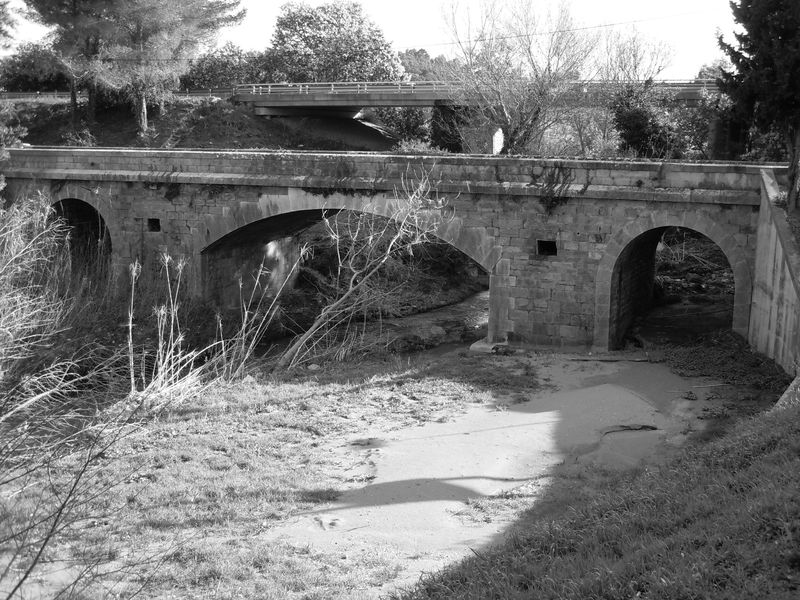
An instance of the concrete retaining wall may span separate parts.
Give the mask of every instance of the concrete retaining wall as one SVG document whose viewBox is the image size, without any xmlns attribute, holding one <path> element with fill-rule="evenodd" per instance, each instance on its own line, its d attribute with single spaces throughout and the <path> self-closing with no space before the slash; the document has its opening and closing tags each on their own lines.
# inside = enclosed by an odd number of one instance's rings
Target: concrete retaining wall
<svg viewBox="0 0 800 600">
<path fill-rule="evenodd" d="M 762 201 L 760 209 L 757 239 L 756 263 L 750 325 L 748 339 L 753 348 L 773 359 L 792 375 L 800 374 L 800 250 L 780 207 L 776 206 L 779 195 L 779 188 L 772 170 L 762 170 Z"/>
</svg>

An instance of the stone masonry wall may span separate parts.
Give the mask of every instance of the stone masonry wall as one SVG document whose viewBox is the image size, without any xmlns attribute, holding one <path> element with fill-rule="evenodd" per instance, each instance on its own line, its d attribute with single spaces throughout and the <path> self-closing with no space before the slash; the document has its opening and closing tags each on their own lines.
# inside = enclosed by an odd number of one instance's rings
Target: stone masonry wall
<svg viewBox="0 0 800 600">
<path fill-rule="evenodd" d="M 628 244 L 620 256 L 613 273 L 610 318 L 610 346 L 615 349 L 623 345 L 623 337 L 635 318 L 651 307 L 655 274 L 655 250 L 665 229 L 657 228 L 644 233 Z"/>
<path fill-rule="evenodd" d="M 11 197 L 42 188 L 56 201 L 73 197 L 93 205 L 107 222 L 112 240 L 114 264 L 121 270 L 134 258 L 156 266 L 159 251 L 190 259 L 189 282 L 198 295 L 219 276 L 203 270 L 204 255 L 222 239 L 255 223 L 276 223 L 262 238 L 242 242 L 242 248 L 280 238 L 293 228 L 292 216 L 325 208 L 363 210 L 391 216 L 404 189 L 423 180 L 437 194 L 448 198 L 451 217 L 437 233 L 490 271 L 490 340 L 512 337 L 547 345 L 609 345 L 611 332 L 639 293 L 647 294 L 648 257 L 640 263 L 622 256 L 627 245 L 644 233 L 661 227 L 680 226 L 698 230 L 721 246 L 733 268 L 737 289 L 735 327 L 747 331 L 760 197 L 759 169 L 748 165 L 705 165 L 638 162 L 561 161 L 473 156 L 440 156 L 432 157 L 331 153 L 152 151 L 97 149 L 33 149 L 13 150 L 4 171 Z M 544 183 L 556 169 L 572 176 L 548 212 L 541 197 L 553 194 Z M 614 270 L 621 268 L 622 294 L 611 293 Z M 236 251 L 223 271 L 233 270 Z"/>
</svg>

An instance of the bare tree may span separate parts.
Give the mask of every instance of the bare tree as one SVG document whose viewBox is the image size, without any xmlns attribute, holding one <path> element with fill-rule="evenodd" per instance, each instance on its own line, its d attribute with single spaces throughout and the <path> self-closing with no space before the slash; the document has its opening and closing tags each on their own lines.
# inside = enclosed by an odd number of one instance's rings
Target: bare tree
<svg viewBox="0 0 800 600">
<path fill-rule="evenodd" d="M 531 0 L 508 2 L 488 0 L 481 4 L 477 14 L 468 10 L 462 11 L 455 2 L 448 16 L 449 25 L 459 51 L 457 66 L 450 75 L 458 82 L 464 104 L 472 107 L 470 128 L 488 131 L 501 129 L 503 136 L 502 154 L 526 153 L 543 130 L 555 119 L 558 107 L 566 105 L 564 98 L 575 92 L 574 82 L 584 77 L 597 38 L 595 34 L 578 28 L 566 4 L 560 4 L 554 12 L 539 13 Z"/>
<path fill-rule="evenodd" d="M 596 58 L 596 65 L 597 78 L 615 85 L 635 83 L 643 83 L 654 79 L 669 65 L 673 52 L 671 47 L 663 42 L 646 38 L 634 27 L 626 32 L 612 31 L 605 36 L 600 46 L 601 51 Z"/>
<path fill-rule="evenodd" d="M 295 340 L 276 362 L 277 368 L 288 368 L 314 357 L 331 353 L 342 358 L 347 355 L 350 347 L 359 344 L 352 327 L 364 322 L 370 313 L 380 313 L 381 306 L 387 301 L 387 291 L 374 283 L 387 263 L 414 252 L 416 248 L 430 240 L 440 226 L 451 216 L 446 200 L 437 196 L 426 172 L 406 178 L 396 201 L 375 201 L 361 213 L 347 212 L 342 216 L 339 210 L 328 211 L 324 218 L 329 238 L 336 249 L 338 267 L 332 281 L 323 283 L 329 290 L 329 301 L 309 328 Z"/>
<path fill-rule="evenodd" d="M 665 43 L 643 37 L 637 29 L 633 28 L 626 31 L 612 30 L 599 39 L 587 70 L 590 81 L 581 87 L 575 97 L 562 108 L 558 116 L 558 123 L 548 131 L 544 141 L 543 149 L 546 154 L 560 154 L 559 149 L 564 149 L 567 154 L 586 156 L 600 156 L 615 155 L 618 151 L 619 136 L 614 126 L 613 102 L 619 95 L 635 93 L 638 97 L 652 88 L 652 81 L 669 65 L 672 49 Z"/>
</svg>

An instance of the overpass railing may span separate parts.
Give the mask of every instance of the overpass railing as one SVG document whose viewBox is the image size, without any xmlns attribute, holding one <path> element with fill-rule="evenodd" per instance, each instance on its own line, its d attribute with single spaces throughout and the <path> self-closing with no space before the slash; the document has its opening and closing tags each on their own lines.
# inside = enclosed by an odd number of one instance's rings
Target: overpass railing
<svg viewBox="0 0 800 600">
<path fill-rule="evenodd" d="M 239 84 L 232 87 L 203 89 L 177 90 L 173 92 L 176 96 L 211 97 L 227 98 L 239 94 L 266 95 L 352 94 L 392 93 L 397 94 L 439 94 L 443 97 L 454 96 L 461 87 L 458 82 L 450 81 L 436 80 L 432 81 L 389 82 L 324 82 L 302 83 L 255 83 Z M 682 92 L 718 91 L 714 79 L 696 79 L 694 80 L 659 80 L 653 82 L 654 87 Z M 0 92 L 0 99 L 69 98 L 69 91 L 42 92 L 31 91 L 29 92 Z M 619 81 L 615 82 L 588 80 L 573 82 L 575 89 L 585 92 L 596 91 L 610 85 L 645 84 L 641 81 Z M 79 90 L 78 97 L 85 97 L 85 93 Z"/>
<path fill-rule="evenodd" d="M 233 87 L 233 94 L 270 95 L 285 95 L 344 94 L 369 94 L 390 93 L 405 94 L 440 93 L 444 95 L 454 94 L 462 87 L 455 81 L 436 80 L 436 81 L 380 82 L 364 81 L 360 82 L 254 83 L 239 84 Z M 712 79 L 696 79 L 692 80 L 659 80 L 652 82 L 653 87 L 686 92 L 717 91 L 716 82 Z M 603 88 L 610 85 L 620 85 L 631 84 L 644 85 L 645 81 L 606 81 L 588 80 L 571 82 L 574 88 L 589 92 L 596 88 Z"/>
<path fill-rule="evenodd" d="M 453 93 L 459 88 L 454 82 L 442 81 L 411 82 L 324 82 L 302 83 L 272 83 L 240 84 L 234 87 L 234 94 L 279 95 L 312 94 L 359 94 L 382 93 L 402 93 L 406 94 L 423 93 Z"/>
</svg>

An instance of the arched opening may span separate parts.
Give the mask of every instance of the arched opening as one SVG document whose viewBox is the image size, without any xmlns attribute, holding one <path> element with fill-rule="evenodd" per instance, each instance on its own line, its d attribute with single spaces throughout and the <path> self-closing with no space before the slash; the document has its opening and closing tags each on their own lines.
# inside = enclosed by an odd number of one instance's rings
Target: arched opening
<svg viewBox="0 0 800 600">
<path fill-rule="evenodd" d="M 640 234 L 625 246 L 614 264 L 611 280 L 609 317 L 609 349 L 620 349 L 630 342 L 638 345 L 645 343 L 679 343 L 718 329 L 730 329 L 733 322 L 735 285 L 734 274 L 729 261 L 722 249 L 710 239 L 697 231 L 680 227 L 658 227 Z"/>
<path fill-rule="evenodd" d="M 397 224 L 394 220 L 381 215 L 345 209 L 307 209 L 258 220 L 232 231 L 208 246 L 202 253 L 204 291 L 206 299 L 224 311 L 236 309 L 250 298 L 264 293 L 273 294 L 282 288 L 281 311 L 288 329 L 297 333 L 310 325 L 323 308 L 345 290 L 353 271 L 349 262 L 358 248 L 375 248 L 375 254 L 367 258 L 365 254 L 358 255 L 357 261 L 378 259 Z M 361 319 L 400 317 L 459 302 L 488 288 L 488 273 L 480 264 L 453 246 L 429 233 L 422 242 L 418 240 L 401 248 L 381 263 L 371 300 L 362 308 Z M 296 262 L 299 266 L 284 286 L 284 280 Z M 301 257 L 301 248 L 309 249 Z M 484 300 L 488 308 L 488 292 Z"/>
<path fill-rule="evenodd" d="M 93 206 L 79 199 L 70 198 L 58 201 L 53 206 L 56 216 L 65 222 L 69 230 L 69 235 L 68 239 L 73 276 L 78 272 L 95 276 L 107 273 L 109 267 L 112 247 L 109 231 L 103 218 Z"/>
</svg>

